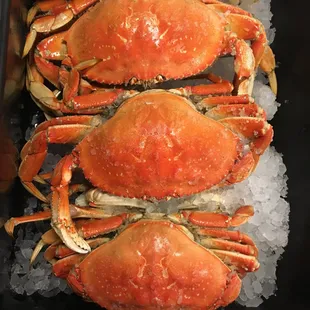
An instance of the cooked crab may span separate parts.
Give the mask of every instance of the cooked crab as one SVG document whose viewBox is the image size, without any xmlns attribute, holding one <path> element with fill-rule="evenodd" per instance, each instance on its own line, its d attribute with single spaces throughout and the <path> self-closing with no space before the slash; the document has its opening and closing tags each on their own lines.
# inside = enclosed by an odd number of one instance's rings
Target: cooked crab
<svg viewBox="0 0 310 310">
<path fill-rule="evenodd" d="M 225 214 L 184 210 L 167 216 L 160 214 L 151 214 L 123 213 L 103 219 L 106 215 L 99 209 L 89 210 L 71 205 L 70 210 L 73 217 L 94 217 L 98 219 L 75 220 L 79 235 L 87 239 L 87 243 L 91 249 L 90 254 L 77 254 L 64 245 L 53 230 L 46 232 L 34 251 L 31 260 L 33 261 L 44 245 L 50 245 L 45 252 L 45 258 L 53 264 L 53 271 L 56 276 L 66 279 L 75 292 L 107 309 L 216 309 L 232 302 L 238 297 L 241 286 L 241 279 L 246 273 L 256 271 L 260 265 L 257 259 L 258 250 L 250 237 L 238 231 L 227 228 L 243 225 L 253 214 L 253 208 L 249 206 L 240 207 L 232 217 Z M 51 211 L 44 211 L 38 214 L 13 219 L 5 224 L 7 230 L 10 234 L 16 224 L 51 218 Z"/>
<path fill-rule="evenodd" d="M 272 89 L 276 92 L 275 63 L 274 56 L 268 44 L 263 25 L 249 13 L 237 7 L 214 0 L 139 0 L 135 1 L 113 0 L 88 0 L 78 1 L 54 0 L 52 1 L 37 1 L 29 13 L 30 32 L 26 40 L 24 56 L 35 46 L 34 52 L 30 53 L 27 85 L 33 97 L 43 109 L 66 113 L 97 113 L 99 108 L 111 103 L 123 91 L 119 89 L 107 93 L 103 85 L 133 84 L 151 84 L 173 79 L 181 79 L 197 75 L 210 67 L 220 56 L 232 54 L 235 58 L 235 69 L 234 94 L 251 94 L 254 75 L 258 66 L 268 73 Z M 46 79 L 61 91 L 61 100 L 56 98 L 57 92 L 53 92 L 43 84 Z M 38 33 L 45 35 L 55 33 L 35 44 Z M 250 47 L 245 41 L 251 41 Z"/>
</svg>

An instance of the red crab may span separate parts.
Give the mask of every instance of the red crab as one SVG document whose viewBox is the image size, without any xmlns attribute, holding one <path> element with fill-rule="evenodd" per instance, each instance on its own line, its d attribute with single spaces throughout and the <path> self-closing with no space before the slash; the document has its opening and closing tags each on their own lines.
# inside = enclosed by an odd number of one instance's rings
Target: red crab
<svg viewBox="0 0 310 310">
<path fill-rule="evenodd" d="M 201 73 L 212 65 L 218 57 L 232 53 L 235 58 L 235 94 L 250 94 L 255 71 L 259 65 L 269 76 L 271 86 L 276 93 L 275 63 L 274 56 L 268 45 L 263 25 L 249 13 L 237 7 L 214 0 L 138 0 L 134 1 L 116 0 L 53 0 L 53 1 L 37 1 L 28 14 L 28 21 L 31 25 L 25 46 L 24 55 L 29 52 L 37 38 L 37 34 L 54 34 L 38 43 L 29 58 L 27 87 L 39 105 L 59 113 L 71 113 L 94 114 L 118 98 L 122 101 L 123 89 L 117 89 L 107 92 L 103 85 L 132 84 L 151 84 L 172 79 L 182 79 Z M 62 90 L 62 100 L 56 99 L 57 92 L 53 92 L 43 84 L 45 79 L 52 83 L 58 89 Z M 227 94 L 229 90 L 222 87 L 213 89 L 213 94 Z M 208 95 L 210 91 L 207 85 L 202 85 L 200 93 Z M 251 46 L 247 45 L 246 40 L 252 41 Z"/>
<path fill-rule="evenodd" d="M 92 251 L 88 254 L 77 254 L 64 245 L 53 230 L 46 232 L 34 251 L 32 262 L 45 244 L 50 245 L 45 253 L 45 258 L 53 264 L 53 271 L 56 276 L 66 279 L 75 292 L 107 309 L 144 309 L 148 310 L 159 309 L 216 309 L 232 302 L 240 295 L 241 279 L 246 273 L 255 271 L 259 266 L 257 259 L 257 248 L 250 237 L 238 231 L 231 231 L 226 228 L 238 226 L 246 222 L 253 213 L 253 207 L 243 206 L 237 210 L 232 217 L 223 214 L 193 211 L 184 211 L 166 216 L 158 214 L 149 214 L 149 217 L 134 213 L 124 213 L 104 219 L 75 220 L 75 224 L 79 234 L 85 238 Z M 51 216 L 50 210 L 35 215 L 16 218 L 6 223 L 6 230 L 11 234 L 16 224 L 45 219 Z M 70 205 L 70 212 L 75 217 L 91 217 L 84 209 Z M 97 208 L 92 216 L 97 218 L 106 216 Z M 104 237 L 104 234 L 115 232 L 114 237 Z"/>
<path fill-rule="evenodd" d="M 100 116 L 69 116 L 56 118 L 45 122 L 37 127 L 32 137 L 24 147 L 21 153 L 22 162 L 19 171 L 19 175 L 23 184 L 30 192 L 43 201 L 50 202 L 33 184 L 33 180 L 42 181 L 42 177 L 50 178 L 52 193 L 50 201 L 53 212 L 52 225 L 65 244 L 76 252 L 85 253 L 91 250 L 89 245 L 78 235 L 72 222 L 69 210 L 69 200 L 72 172 L 78 168 L 82 169 L 84 175 L 93 186 L 113 195 L 123 197 L 147 199 L 166 199 L 170 197 L 181 197 L 197 193 L 217 185 L 221 186 L 242 181 L 252 172 L 260 156 L 270 143 L 273 135 L 273 128 L 265 121 L 265 112 L 245 96 L 213 97 L 204 99 L 197 104 L 209 110 L 204 116 L 197 111 L 191 101 L 175 93 L 162 90 L 144 91 L 128 99 L 119 107 L 115 115 L 103 124 Z M 64 157 L 56 166 L 53 173 L 41 177 L 37 175 L 47 153 L 48 143 L 70 143 L 77 144 L 72 153 Z M 225 104 L 213 104 L 221 100 Z"/>
</svg>

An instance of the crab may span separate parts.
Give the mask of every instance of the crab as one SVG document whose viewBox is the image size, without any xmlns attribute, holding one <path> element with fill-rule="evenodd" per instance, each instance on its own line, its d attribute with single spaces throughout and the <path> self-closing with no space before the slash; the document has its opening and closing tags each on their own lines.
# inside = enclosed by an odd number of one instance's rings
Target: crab
<svg viewBox="0 0 310 310">
<path fill-rule="evenodd" d="M 19 176 L 25 188 L 45 203 L 50 203 L 53 211 L 52 226 L 66 245 L 77 253 L 86 253 L 90 251 L 89 245 L 77 232 L 69 212 L 69 196 L 72 189 L 80 186 L 71 183 L 72 173 L 81 168 L 86 179 L 95 187 L 107 193 L 121 197 L 149 200 L 160 200 L 191 195 L 215 187 L 240 182 L 249 176 L 254 169 L 261 155 L 272 141 L 273 133 L 272 126 L 266 122 L 265 112 L 246 95 L 203 98 L 197 105 L 207 111 L 204 115 L 198 112 L 192 101 L 185 97 L 186 89 L 173 89 L 169 91 L 163 90 L 151 90 L 133 94 L 121 104 L 114 116 L 105 122 L 100 115 L 81 115 L 58 117 L 42 123 L 35 130 L 30 140 L 26 143 L 21 152 L 22 161 L 19 170 Z M 56 166 L 53 172 L 46 175 L 38 175 L 47 153 L 49 143 L 68 144 L 77 144 L 71 153 L 63 157 Z M 50 178 L 51 194 L 48 198 L 42 194 L 32 181 L 44 182 Z"/>
<path fill-rule="evenodd" d="M 200 78 L 199 74 L 211 67 L 219 57 L 232 54 L 235 58 L 234 95 L 251 94 L 255 72 L 259 66 L 268 74 L 272 89 L 276 93 L 277 88 L 274 55 L 268 44 L 263 25 L 249 13 L 237 7 L 214 0 L 139 0 L 135 1 L 95 0 L 54 0 L 36 2 L 28 14 L 30 30 L 25 43 L 24 57 L 30 52 L 27 79 L 27 87 L 33 98 L 43 110 L 52 111 L 57 115 L 70 114 L 95 114 L 116 99 L 121 97 L 125 90 L 121 88 L 107 91 L 107 85 L 141 85 L 148 86 L 168 80 L 177 80 L 191 77 Z M 43 84 L 46 80 L 57 88 L 53 91 Z M 226 93 L 226 89 L 216 88 L 213 94 Z M 209 86 L 203 81 L 201 87 L 201 91 Z M 42 39 L 38 35 L 45 36 L 52 35 Z M 251 41 L 250 47 L 246 41 Z"/>
<path fill-rule="evenodd" d="M 58 277 L 65 279 L 76 293 L 106 309 L 215 309 L 232 303 L 239 295 L 243 277 L 249 272 L 254 272 L 259 268 L 258 251 L 252 239 L 248 235 L 228 228 L 243 225 L 253 214 L 253 206 L 242 206 L 231 216 L 221 213 L 187 210 L 181 210 L 174 214 L 165 215 L 161 214 L 122 213 L 109 217 L 97 208 L 91 213 L 71 204 L 70 211 L 75 218 L 75 225 L 80 235 L 86 238 L 91 250 L 89 254 L 78 254 L 64 245 L 52 228 L 44 234 L 34 250 L 31 259 L 32 263 L 45 245 L 49 245 L 44 254 L 45 259 L 53 263 L 53 273 Z M 51 210 L 35 214 L 13 219 L 4 225 L 11 234 L 15 224 L 44 220 L 51 217 Z M 80 217 L 93 217 L 97 219 L 77 219 Z M 100 204 L 100 199 L 96 201 Z"/>
</svg>

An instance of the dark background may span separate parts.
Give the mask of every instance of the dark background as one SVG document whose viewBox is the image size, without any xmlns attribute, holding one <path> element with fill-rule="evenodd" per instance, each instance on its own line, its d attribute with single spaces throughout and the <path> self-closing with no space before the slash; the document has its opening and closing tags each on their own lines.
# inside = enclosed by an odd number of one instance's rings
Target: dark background
<svg viewBox="0 0 310 310">
<path fill-rule="evenodd" d="M 271 123 L 275 129 L 275 135 L 273 143 L 279 153 L 283 153 L 287 169 L 289 194 L 287 198 L 291 206 L 289 243 L 277 268 L 277 281 L 278 289 L 275 296 L 271 297 L 260 306 L 252 309 L 260 310 L 271 309 L 280 309 L 284 307 L 298 309 L 310 309 L 310 287 L 309 283 L 310 271 L 309 265 L 310 221 L 309 201 L 310 187 L 309 175 L 310 169 L 310 154 L 309 150 L 310 136 L 310 104 L 309 99 L 310 81 L 309 77 L 310 67 L 309 63 L 310 37 L 308 24 L 310 17 L 306 8 L 307 1 L 272 0 L 272 11 L 274 15 L 272 22 L 276 30 L 276 36 L 272 47 L 276 56 L 278 67 L 276 72 L 278 79 L 278 101 L 282 104 Z M 11 309 L 74 309 L 78 306 L 88 309 L 100 309 L 95 305 L 84 302 L 78 297 L 74 295 L 70 296 L 60 294 L 53 298 L 47 299 L 36 295 L 27 298 L 13 295 L 8 291 L 0 297 L 0 309 L 6 310 Z M 12 201 L 15 209 L 12 213 L 18 213 L 18 206 L 22 206 L 24 192 L 18 184 L 13 189 Z M 245 308 L 234 304 L 226 308 L 231 310 Z M 24 128 L 28 127 L 30 119 L 25 118 Z M 2 39 L 0 52 L 3 53 L 4 42 Z M 0 230 L 0 238 L 7 238 Z M 26 100 L 27 95 L 25 92 L 23 99 Z M 5 1 L 1 0 L 4 9 Z M 1 25 L 0 32 L 4 30 Z M 25 113 L 29 112 L 27 107 Z"/>
</svg>

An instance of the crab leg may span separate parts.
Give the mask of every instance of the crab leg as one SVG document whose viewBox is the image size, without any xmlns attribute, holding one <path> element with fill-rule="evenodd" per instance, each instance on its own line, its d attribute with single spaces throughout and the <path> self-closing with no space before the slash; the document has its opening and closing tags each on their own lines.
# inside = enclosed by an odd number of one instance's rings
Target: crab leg
<svg viewBox="0 0 310 310">
<path fill-rule="evenodd" d="M 211 250 L 217 249 L 221 250 L 230 251 L 234 251 L 245 255 L 249 255 L 257 257 L 258 253 L 258 251 L 256 247 L 255 246 L 245 245 L 230 241 L 210 238 L 201 239 L 201 244 L 207 248 Z"/>
<path fill-rule="evenodd" d="M 64 6 L 66 6 L 67 2 L 66 0 L 47 0 L 43 1 L 36 1 L 35 5 L 30 8 L 28 12 L 27 21 L 27 23 L 28 27 L 36 16 L 38 12 L 43 12 L 49 15 L 53 14 L 53 15 L 58 13 L 54 10 L 60 8 L 61 8 L 62 11 Z"/>
<path fill-rule="evenodd" d="M 45 15 L 38 18 L 31 24 L 29 33 L 27 36 L 25 44 L 23 54 L 23 58 L 27 55 L 32 47 L 37 37 L 37 33 L 41 33 L 45 34 L 58 29 L 66 25 L 78 14 L 86 10 L 90 6 L 99 0 L 73 0 L 69 2 L 56 0 L 57 1 L 50 1 L 43 6 L 39 4 L 44 2 L 38 2 L 30 11 L 27 20 L 29 24 L 36 15 L 39 10 L 41 9 L 51 15 Z"/>
<path fill-rule="evenodd" d="M 251 49 L 244 40 L 240 39 L 232 32 L 228 32 L 226 39 L 227 47 L 223 50 L 222 55 L 228 54 L 232 54 L 233 50 L 235 53 L 235 57 L 234 66 L 235 70 L 234 87 L 234 93 L 238 95 L 245 94 L 251 94 L 253 88 L 255 68 L 255 59 L 253 53 Z"/>
<path fill-rule="evenodd" d="M 14 218 L 10 218 L 5 224 L 5 229 L 8 234 L 13 237 L 13 232 L 15 227 L 18 225 L 25 223 L 35 222 L 38 221 L 47 220 L 51 218 L 51 212 L 50 210 L 46 210 L 30 215 L 28 215 Z"/>
<path fill-rule="evenodd" d="M 197 233 L 202 236 L 207 236 L 215 238 L 219 238 L 223 240 L 229 240 L 244 244 L 251 245 L 255 245 L 252 239 L 247 235 L 238 231 L 232 231 L 216 228 L 199 228 L 198 230 L 197 228 Z"/>
<path fill-rule="evenodd" d="M 209 97 L 204 99 L 197 104 L 198 108 L 207 108 L 205 115 L 216 120 L 229 117 L 238 117 L 243 116 L 261 118 L 266 120 L 266 112 L 260 107 L 254 103 L 254 99 L 246 95 L 240 95 L 238 96 L 227 96 Z"/>
<path fill-rule="evenodd" d="M 225 118 L 219 121 L 236 133 L 247 139 L 254 140 L 250 143 L 250 147 L 252 151 L 255 161 L 257 161 L 259 157 L 271 143 L 273 136 L 273 129 L 271 125 L 267 123 L 264 119 L 260 118 L 243 117 L 235 118 L 229 117 L 231 118 Z"/>
<path fill-rule="evenodd" d="M 63 64 L 72 66 L 71 61 L 66 56 L 66 48 L 62 43 L 64 39 L 66 32 L 61 33 L 47 38 L 38 45 L 38 54 L 34 55 L 34 59 L 36 66 L 34 71 L 33 65 L 28 67 L 28 77 L 27 81 L 28 89 L 34 98 L 39 101 L 39 105 L 56 112 L 71 113 L 96 114 L 100 112 L 105 106 L 113 104 L 117 100 L 126 98 L 136 93 L 133 91 L 125 91 L 121 89 L 99 89 L 97 90 L 81 78 L 78 69 L 81 70 L 93 65 L 98 61 L 95 60 L 89 61 L 72 68 L 70 72 L 53 64 L 50 60 L 63 60 Z M 42 76 L 52 83 L 55 87 L 60 88 L 60 84 L 64 87 L 63 92 L 63 100 L 59 101 L 51 90 L 45 86 L 42 80 Z M 48 51 L 48 53 L 43 53 L 43 51 Z M 32 71 L 36 73 L 32 75 Z"/>
<path fill-rule="evenodd" d="M 229 216 L 221 213 L 208 212 L 200 211 L 181 211 L 180 213 L 169 215 L 168 218 L 175 222 L 186 224 L 190 223 L 199 227 L 225 228 L 239 226 L 247 222 L 249 218 L 254 215 L 254 210 L 252 206 L 245 206 L 239 207 L 236 211 L 233 216 Z"/>
<path fill-rule="evenodd" d="M 245 95 L 229 96 L 225 96 L 209 97 L 205 98 L 199 102 L 199 106 L 200 105 L 207 108 L 211 108 L 218 105 L 235 104 L 246 104 L 253 103 L 254 99 L 247 94 L 243 94 Z"/>
<path fill-rule="evenodd" d="M 230 55 L 234 49 L 236 51 L 235 66 L 236 70 L 235 85 L 235 89 L 238 94 L 245 93 L 251 93 L 252 89 L 252 81 L 248 81 L 253 79 L 254 71 L 260 66 L 263 71 L 267 73 L 271 88 L 276 95 L 277 91 L 277 83 L 276 76 L 274 72 L 275 66 L 275 62 L 274 55 L 271 49 L 267 44 L 266 34 L 262 23 L 256 19 L 249 13 L 239 8 L 232 5 L 224 4 L 216 0 L 202 0 L 203 3 L 208 4 L 216 10 L 224 14 L 228 12 L 230 14 L 225 15 L 231 29 L 228 33 L 227 41 L 228 45 L 224 50 L 223 55 L 230 53 Z M 244 40 L 252 40 L 251 48 L 254 56 L 254 66 L 253 68 L 250 52 Z M 246 81 L 242 83 L 242 82 L 245 77 Z"/>
<path fill-rule="evenodd" d="M 82 237 L 78 232 L 74 225 L 70 212 L 69 201 L 68 196 L 69 198 L 68 186 L 72 177 L 72 170 L 78 167 L 78 159 L 72 154 L 62 159 L 55 168 L 53 177 L 51 181 L 52 186 L 52 208 L 53 212 L 51 225 L 63 241 L 69 248 L 78 253 L 85 254 L 91 250 L 89 246 L 83 237 L 87 237 L 86 232 L 82 231 Z M 102 233 L 100 230 L 102 225 L 99 219 L 99 222 L 92 222 L 90 227 L 86 230 L 93 235 Z M 113 219 L 118 220 L 118 225 L 125 219 L 133 215 L 124 214 L 117 217 L 110 218 Z"/>
<path fill-rule="evenodd" d="M 239 271 L 253 272 L 258 269 L 260 265 L 255 256 L 251 256 L 242 254 L 236 252 L 236 253 L 228 251 L 222 250 L 212 250 L 213 253 L 217 256 L 222 259 L 225 264 L 230 265 L 234 265 L 238 270 Z"/>
<path fill-rule="evenodd" d="M 56 258 L 60 259 L 64 258 L 73 254 L 75 254 L 76 253 L 63 244 L 59 243 L 59 241 L 55 241 L 55 243 L 53 243 L 48 247 L 44 253 L 44 258 L 48 261 L 50 261 Z M 111 239 L 109 238 L 102 238 L 98 237 L 100 238 L 96 238 L 89 240 L 87 240 L 87 242 L 91 248 L 92 249 L 93 249 L 109 241 Z"/>
<path fill-rule="evenodd" d="M 216 10 L 223 12 L 221 13 L 225 13 L 228 11 L 232 13 L 237 14 L 243 15 L 252 16 L 251 13 L 248 12 L 238 7 L 232 5 L 226 4 L 220 1 L 216 0 L 201 0 L 203 3 L 208 4 L 212 4 L 212 7 L 216 8 Z"/>
<path fill-rule="evenodd" d="M 111 217 L 102 220 L 90 221 L 85 220 L 83 221 L 80 220 L 75 222 L 78 234 L 83 237 L 88 238 L 107 233 L 115 230 L 121 226 L 127 219 L 132 219 L 134 215 L 126 216 L 124 213 L 123 215 Z M 46 244 L 51 246 L 46 250 L 45 254 L 45 258 L 49 261 L 56 257 L 57 258 L 64 257 L 75 253 L 75 251 L 61 243 L 61 240 L 53 228 L 42 235 L 40 241 L 34 250 L 31 258 L 31 262 L 33 262 L 41 250 Z M 96 243 L 96 242 L 87 241 L 91 249 Z M 108 238 L 95 238 L 98 240 L 108 240 Z M 95 227 L 91 226 L 95 223 Z"/>
<path fill-rule="evenodd" d="M 34 195 L 39 199 L 45 202 L 47 202 L 46 198 L 40 193 L 32 183 L 32 181 L 37 174 L 41 167 L 44 161 L 47 154 L 47 143 L 76 143 L 84 137 L 93 127 L 84 125 L 65 125 L 67 126 L 51 127 L 45 132 L 41 132 L 34 136 L 31 142 L 31 146 L 25 145 L 28 149 L 28 154 L 24 156 L 24 157 L 19 169 L 19 176 L 24 186 Z M 65 136 L 59 135 L 61 134 Z"/>
<path fill-rule="evenodd" d="M 72 176 L 72 171 L 78 167 L 78 165 L 75 157 L 71 154 L 66 156 L 59 162 L 54 171 L 53 177 L 51 181 L 52 187 L 52 192 L 51 207 L 53 211 L 51 225 L 59 236 L 64 242 L 69 247 L 73 250 L 78 253 L 84 254 L 89 252 L 90 248 L 83 238 L 79 236 L 71 217 L 70 213 L 69 200 L 69 184 L 71 180 Z"/>
<path fill-rule="evenodd" d="M 206 115 L 214 119 L 218 120 L 227 117 L 240 117 L 242 114 L 246 116 L 251 117 L 261 118 L 265 120 L 266 120 L 266 112 L 260 107 L 256 104 L 251 104 L 247 105 L 241 104 L 227 104 L 229 105 L 224 105 L 218 106 L 210 110 L 206 113 Z"/>
<path fill-rule="evenodd" d="M 108 218 L 97 220 L 79 220 L 75 222 L 76 226 L 77 232 L 80 236 L 87 239 L 92 237 L 92 240 L 86 240 L 91 249 L 109 240 L 109 238 L 93 238 L 99 235 L 103 235 L 112 231 L 116 230 L 127 221 L 132 222 L 142 217 L 138 214 L 119 214 L 121 215 L 113 216 Z M 50 245 L 50 247 L 46 250 L 45 254 L 45 258 L 50 261 L 54 258 L 61 258 L 75 253 L 75 251 L 65 245 L 61 244 L 61 240 L 54 230 L 52 229 L 43 234 L 40 241 L 35 248 L 31 258 L 31 262 L 33 262 L 42 248 L 46 245 Z"/>
<path fill-rule="evenodd" d="M 67 55 L 67 51 L 65 43 L 63 44 L 65 38 L 66 32 L 61 32 L 45 39 L 41 41 L 38 45 L 33 57 L 37 68 L 40 73 L 49 81 L 56 87 L 59 88 L 60 84 L 59 85 L 60 75 L 60 70 L 59 66 L 55 65 L 48 60 L 56 60 L 60 61 L 64 60 Z M 35 78 L 33 81 L 37 81 Z"/>
<path fill-rule="evenodd" d="M 236 210 L 234 216 L 228 216 L 224 214 L 211 213 L 200 211 L 181 211 L 180 214 L 168 216 L 174 221 L 185 223 L 190 223 L 199 227 L 207 227 L 205 228 L 198 228 L 196 232 L 200 235 L 205 235 L 210 238 L 202 238 L 201 243 L 203 245 L 224 261 L 227 264 L 235 266 L 239 273 L 243 274 L 246 271 L 255 271 L 259 266 L 257 259 L 258 251 L 254 243 L 247 235 L 234 231 L 223 230 L 220 228 L 227 228 L 241 225 L 247 222 L 250 217 L 254 215 L 254 210 L 252 206 L 243 206 Z"/>
<path fill-rule="evenodd" d="M 270 86 L 275 95 L 276 93 L 277 95 L 277 80 L 275 72 L 276 63 L 275 62 L 275 57 L 271 48 L 269 47 L 271 46 L 266 46 L 265 50 L 260 63 L 260 68 L 267 74 L 269 81 Z"/>
<path fill-rule="evenodd" d="M 48 220 L 52 218 L 52 210 L 46 210 L 30 215 L 26 215 L 19 217 L 13 217 L 6 221 L 5 226 L 6 231 L 9 235 L 13 237 L 14 228 L 21 224 L 33 222 L 40 221 Z M 84 218 L 101 219 L 110 218 L 110 215 L 103 210 L 95 208 L 87 208 L 71 205 L 69 207 L 70 216 L 73 218 Z M 69 195 L 71 194 L 69 191 Z"/>
<path fill-rule="evenodd" d="M 76 254 L 71 250 L 64 245 L 52 245 L 45 251 L 44 258 L 53 264 L 53 272 L 56 277 L 64 278 L 65 279 L 68 275 L 72 268 L 86 256 L 82 254 Z M 107 242 L 111 239 L 107 238 L 96 238 L 88 241 L 87 242 L 92 250 Z M 60 259 L 55 262 L 55 257 Z"/>
<path fill-rule="evenodd" d="M 234 106 L 228 107 L 219 112 L 224 112 L 223 115 L 218 116 L 218 110 L 216 110 L 215 118 L 231 130 L 243 138 L 251 141 L 249 144 L 250 148 L 250 152 L 248 152 L 238 160 L 234 166 L 228 177 L 226 179 L 220 186 L 225 186 L 225 185 L 243 181 L 255 168 L 259 160 L 260 155 L 264 153 L 265 149 L 270 145 L 273 137 L 273 127 L 265 121 L 265 113 L 258 108 L 256 112 L 255 109 L 248 109 L 241 107 L 237 107 L 234 111 Z M 247 113 L 251 116 L 256 113 L 258 114 L 255 117 L 243 116 L 238 117 L 238 110 L 242 116 Z M 212 117 L 212 108 L 210 111 L 210 116 Z M 224 117 L 226 112 L 229 117 Z"/>
<path fill-rule="evenodd" d="M 95 125 L 88 124 L 93 120 L 86 116 L 78 117 L 80 116 L 73 116 L 75 117 L 59 118 L 53 119 L 44 123 L 36 129 L 34 134 L 21 151 L 21 155 L 22 161 L 19 170 L 19 175 L 24 186 L 29 191 L 40 200 L 47 202 L 46 197 L 42 195 L 40 191 L 36 188 L 32 182 L 39 171 L 44 161 L 47 154 L 47 147 L 48 143 L 58 143 L 62 144 L 69 143 L 77 143 L 98 124 L 92 123 Z M 75 120 L 75 124 L 71 123 Z"/>
<path fill-rule="evenodd" d="M 184 222 L 188 222 L 199 227 L 209 227 L 205 229 L 198 229 L 198 233 L 211 236 L 209 238 L 200 240 L 203 245 L 228 264 L 233 265 L 242 273 L 245 271 L 255 271 L 259 266 L 257 259 L 258 251 L 253 242 L 249 237 L 243 234 L 238 234 L 238 232 L 228 232 L 230 231 L 221 232 L 220 228 L 226 228 L 234 226 L 239 226 L 247 222 L 250 217 L 254 215 L 254 210 L 252 206 L 243 206 L 236 210 L 235 214 L 231 217 L 224 214 L 220 214 L 198 211 L 182 211 L 179 217 L 179 221 Z M 211 238 L 214 237 L 224 237 L 232 241 L 223 240 L 216 238 Z M 239 244 L 240 241 L 246 244 Z M 175 216 L 173 218 L 175 221 Z"/>
<path fill-rule="evenodd" d="M 227 4 L 221 3 L 219 0 L 219 3 L 216 3 L 211 6 L 216 9 L 218 11 L 223 13 L 227 13 L 228 11 L 232 14 L 238 14 L 250 17 L 252 16 L 251 13 L 248 12 L 238 7 L 237 7 Z M 206 0 L 202 0 L 203 2 L 207 2 Z"/>
<path fill-rule="evenodd" d="M 260 66 L 263 71 L 267 73 L 269 81 L 271 88 L 276 95 L 277 92 L 277 83 L 276 76 L 274 72 L 275 66 L 275 60 L 274 55 L 271 49 L 267 44 L 267 40 L 265 32 L 262 24 L 257 20 L 251 17 L 246 16 L 242 15 L 233 14 L 229 14 L 227 17 L 230 23 L 232 33 L 236 33 L 238 38 L 242 40 L 252 40 L 251 48 L 253 52 L 255 62 L 254 71 Z M 240 81 L 241 77 L 240 73 L 236 72 L 238 80 Z M 236 49 L 237 52 L 237 46 Z"/>
<path fill-rule="evenodd" d="M 116 102 L 128 98 L 138 92 L 132 91 L 127 91 L 120 89 L 100 89 L 89 94 L 82 95 L 73 97 L 67 102 L 58 101 L 53 92 L 47 88 L 44 84 L 36 82 L 32 82 L 29 89 L 33 96 L 38 99 L 40 103 L 50 110 L 59 111 L 67 113 L 96 114 L 100 112 L 103 108 Z"/>
<path fill-rule="evenodd" d="M 186 86 L 183 88 L 172 89 L 169 91 L 174 92 L 175 92 L 181 95 L 189 97 L 191 95 L 199 95 L 203 96 L 219 94 L 226 94 L 230 93 L 233 89 L 233 85 L 228 81 L 221 78 L 211 73 L 205 75 L 203 74 L 197 76 L 194 78 L 205 78 L 209 80 L 215 84 L 204 84 L 193 86 Z"/>
<path fill-rule="evenodd" d="M 98 2 L 98 0 L 70 0 L 72 1 L 64 0 L 38 0 L 33 7 L 29 10 L 27 19 L 28 23 L 31 23 L 34 18 L 36 17 L 37 13 L 44 13 L 44 15 L 55 15 L 59 14 L 65 10 L 67 8 L 71 8 L 75 15 L 76 15 L 84 10 L 91 5 L 96 2 Z"/>
<path fill-rule="evenodd" d="M 238 231 L 230 231 L 225 229 L 217 228 L 198 228 L 197 233 L 201 236 L 207 236 L 207 238 L 202 238 L 201 243 L 209 249 L 231 250 L 237 252 L 239 252 L 243 254 L 252 255 L 256 257 L 258 256 L 258 251 L 252 239 L 247 235 Z"/>
<path fill-rule="evenodd" d="M 53 264 L 53 271 L 56 276 L 66 278 L 74 265 L 82 259 L 83 259 L 84 255 L 76 254 L 69 248 L 63 245 L 57 245 L 57 243 L 48 248 L 45 254 L 45 258 L 52 261 L 53 257 L 62 258 Z M 108 219 L 102 220 L 88 221 L 84 221 L 77 224 L 78 230 L 80 234 L 82 233 L 85 238 L 90 238 L 99 235 L 114 231 L 118 228 L 127 220 L 131 221 L 136 219 L 134 215 L 123 214 L 123 215 L 112 217 Z M 90 248 L 93 249 L 109 241 L 109 238 L 97 238 L 86 241 Z M 93 228 L 94 223 L 98 229 L 100 225 L 100 230 Z M 97 223 L 93 222 L 97 221 Z"/>
</svg>

